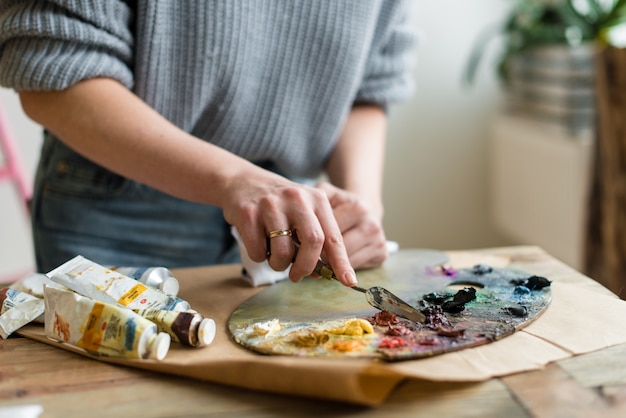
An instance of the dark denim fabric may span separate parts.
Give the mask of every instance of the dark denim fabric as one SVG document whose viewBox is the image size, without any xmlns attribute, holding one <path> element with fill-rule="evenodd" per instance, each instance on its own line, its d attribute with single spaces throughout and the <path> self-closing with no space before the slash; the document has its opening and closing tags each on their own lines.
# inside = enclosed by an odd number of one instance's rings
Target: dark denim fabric
<svg viewBox="0 0 626 418">
<path fill-rule="evenodd" d="M 50 134 L 46 132 L 35 184 L 35 195 L 32 208 L 32 219 L 35 251 L 38 270 L 45 273 L 79 254 L 102 265 L 183 267 L 239 262 L 239 251 L 219 208 L 190 202 L 175 198 L 139 183 L 123 178 L 87 160 L 71 150 Z"/>
</svg>

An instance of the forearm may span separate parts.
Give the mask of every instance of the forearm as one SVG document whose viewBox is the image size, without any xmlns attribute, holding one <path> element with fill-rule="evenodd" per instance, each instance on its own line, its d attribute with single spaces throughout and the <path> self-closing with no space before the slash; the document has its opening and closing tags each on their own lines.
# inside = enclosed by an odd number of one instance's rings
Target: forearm
<svg viewBox="0 0 626 418">
<path fill-rule="evenodd" d="M 221 206 L 222 189 L 236 176 L 255 169 L 253 165 L 234 155 L 186 133 L 169 122 L 123 86 L 115 81 L 103 78 L 83 81 L 61 92 L 21 92 L 20 96 L 25 112 L 34 120 L 55 134 L 70 147 L 87 158 L 119 174 L 188 200 Z"/>
<path fill-rule="evenodd" d="M 347 120 L 336 147 L 326 165 L 326 171 L 329 181 L 336 186 L 354 194 L 359 197 L 364 204 L 368 205 L 375 215 L 382 219 L 383 208 L 382 199 L 382 182 L 384 163 L 384 155 L 386 136 L 386 116 L 383 110 L 376 106 L 370 105 L 362 105 L 354 107 Z"/>
<path fill-rule="evenodd" d="M 70 147 L 87 158 L 119 174 L 188 200 L 215 205 L 222 208 L 226 222 L 236 227 L 252 260 L 261 262 L 269 257 L 270 266 L 282 271 L 293 261 L 289 276 L 294 282 L 311 273 L 320 255 L 324 250 L 340 281 L 347 285 L 355 285 L 356 279 L 343 243 L 341 231 L 333 215 L 332 208 L 322 191 L 292 182 L 209 143 L 192 136 L 173 125 L 119 83 L 109 79 L 94 79 L 81 82 L 61 92 L 20 92 L 24 109 L 31 118 L 53 132 Z M 274 239 L 268 248 L 267 233 L 278 229 L 292 229 L 297 231 L 302 245 L 294 261 L 294 245 L 287 239 Z"/>
</svg>

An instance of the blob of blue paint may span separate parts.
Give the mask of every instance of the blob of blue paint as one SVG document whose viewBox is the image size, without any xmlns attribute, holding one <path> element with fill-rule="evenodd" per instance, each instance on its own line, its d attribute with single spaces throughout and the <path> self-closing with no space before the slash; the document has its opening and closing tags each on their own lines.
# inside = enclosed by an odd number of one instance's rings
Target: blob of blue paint
<svg viewBox="0 0 626 418">
<path fill-rule="evenodd" d="M 521 296 L 525 296 L 530 294 L 531 292 L 531 290 L 525 286 L 520 285 L 516 285 L 513 291 L 514 295 Z"/>
</svg>

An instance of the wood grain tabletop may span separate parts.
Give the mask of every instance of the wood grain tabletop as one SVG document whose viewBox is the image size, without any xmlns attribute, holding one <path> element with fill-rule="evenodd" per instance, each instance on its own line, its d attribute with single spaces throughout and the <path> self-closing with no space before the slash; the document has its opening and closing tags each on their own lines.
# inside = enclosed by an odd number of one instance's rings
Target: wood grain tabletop
<svg viewBox="0 0 626 418">
<path fill-rule="evenodd" d="M 481 382 L 435 382 L 410 378 L 402 382 L 381 406 L 369 407 L 259 392 L 101 362 L 23 337 L 12 336 L 6 340 L 0 340 L 0 418 L 4 407 L 24 405 L 40 405 L 44 408 L 41 417 L 217 417 L 227 416 L 248 417 L 327 417 L 507 417 L 626 417 L 626 343 L 558 361 L 538 370 L 514 374 Z"/>
</svg>

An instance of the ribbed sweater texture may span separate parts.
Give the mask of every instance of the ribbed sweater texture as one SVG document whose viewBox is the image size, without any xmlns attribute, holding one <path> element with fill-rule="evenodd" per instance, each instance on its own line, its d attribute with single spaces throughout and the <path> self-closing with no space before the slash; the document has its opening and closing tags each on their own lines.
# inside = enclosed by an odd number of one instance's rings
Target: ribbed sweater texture
<svg viewBox="0 0 626 418">
<path fill-rule="evenodd" d="M 336 141 L 348 113 L 356 102 L 376 103 L 385 108 L 391 103 L 407 99 L 413 91 L 411 71 L 414 55 L 415 36 L 407 20 L 408 0 L 225 0 L 217 1 L 165 0 L 0 0 L 0 85 L 17 90 L 62 90 L 82 80 L 97 77 L 111 77 L 126 86 L 167 119 L 186 131 L 252 161 L 269 161 L 288 176 L 317 177 Z"/>
</svg>

